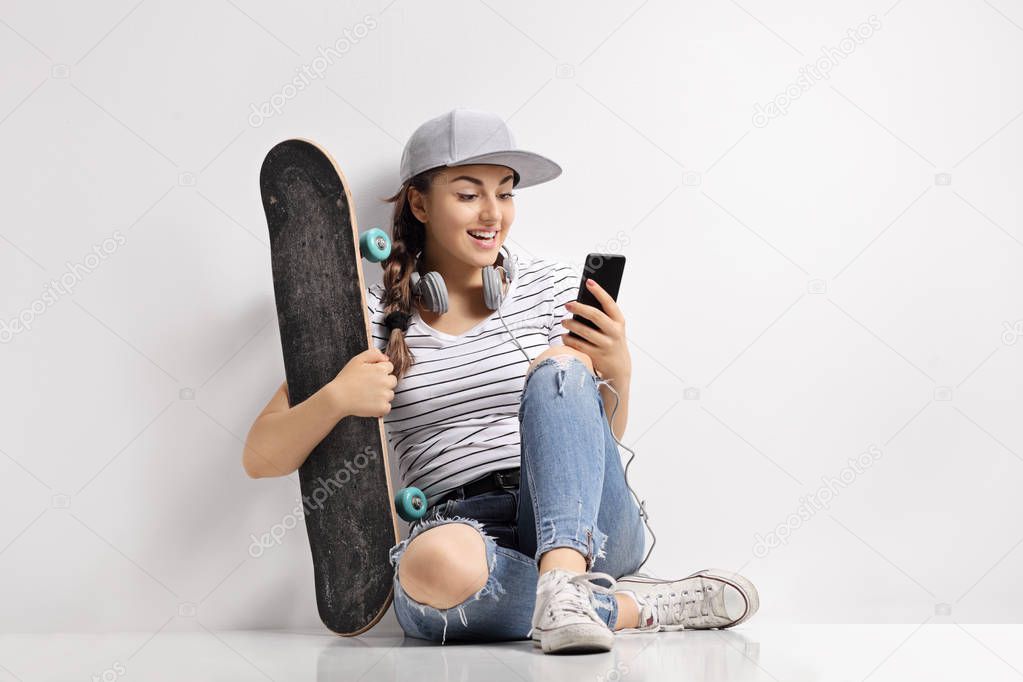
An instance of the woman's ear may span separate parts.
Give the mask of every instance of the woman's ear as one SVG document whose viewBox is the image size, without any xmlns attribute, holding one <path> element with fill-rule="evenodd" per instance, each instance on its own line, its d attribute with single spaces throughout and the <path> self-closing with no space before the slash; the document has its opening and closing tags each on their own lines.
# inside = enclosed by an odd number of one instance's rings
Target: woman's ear
<svg viewBox="0 0 1023 682">
<path fill-rule="evenodd" d="M 423 224 L 427 222 L 428 215 L 425 209 L 425 197 L 414 187 L 410 186 L 408 190 L 408 201 L 410 209 L 415 217 Z"/>
</svg>

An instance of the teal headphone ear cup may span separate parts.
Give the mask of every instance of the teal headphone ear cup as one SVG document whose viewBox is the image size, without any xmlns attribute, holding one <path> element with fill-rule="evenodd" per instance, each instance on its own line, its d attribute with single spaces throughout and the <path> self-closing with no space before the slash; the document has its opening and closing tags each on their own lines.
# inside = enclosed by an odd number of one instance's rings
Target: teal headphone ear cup
<svg viewBox="0 0 1023 682">
<path fill-rule="evenodd" d="M 442 277 L 437 271 L 432 271 L 421 277 L 418 272 L 413 271 L 411 278 L 412 292 L 419 296 L 423 306 L 431 312 L 444 313 L 448 312 L 448 301 L 446 287 Z"/>
</svg>

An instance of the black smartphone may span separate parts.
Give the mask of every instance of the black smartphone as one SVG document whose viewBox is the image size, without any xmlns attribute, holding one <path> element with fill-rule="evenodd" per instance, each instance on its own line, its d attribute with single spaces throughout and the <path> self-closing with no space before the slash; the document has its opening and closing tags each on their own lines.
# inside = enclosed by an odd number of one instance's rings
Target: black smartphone
<svg viewBox="0 0 1023 682">
<path fill-rule="evenodd" d="M 616 302 L 618 296 L 626 259 L 624 255 L 612 254 L 589 253 L 584 264 L 577 300 L 580 303 L 603 309 L 596 297 L 586 286 L 586 279 L 594 279 Z M 596 324 L 578 314 L 573 314 L 573 319 L 595 329 L 599 329 Z M 579 335 L 569 331 L 569 335 L 582 339 Z"/>
</svg>

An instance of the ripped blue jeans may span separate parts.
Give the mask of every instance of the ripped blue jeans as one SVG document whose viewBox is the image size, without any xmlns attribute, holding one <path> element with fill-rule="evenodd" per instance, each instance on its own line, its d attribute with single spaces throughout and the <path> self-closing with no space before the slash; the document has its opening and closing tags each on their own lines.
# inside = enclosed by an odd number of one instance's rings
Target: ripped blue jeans
<svg viewBox="0 0 1023 682">
<path fill-rule="evenodd" d="M 578 358 L 567 355 L 548 357 L 536 364 L 527 376 L 518 414 L 520 433 L 520 486 L 509 490 L 497 490 L 467 498 L 457 496 L 431 508 L 425 517 L 411 525 L 409 537 L 390 549 L 389 556 L 395 571 L 393 582 L 395 616 L 407 636 L 444 643 L 447 639 L 479 642 L 527 639 L 534 608 L 540 556 L 554 547 L 572 547 L 586 557 L 586 570 L 606 572 L 616 579 L 635 571 L 641 562 L 646 539 L 639 509 L 627 487 L 619 452 L 606 417 L 598 386 L 602 383 Z M 399 582 L 397 567 L 408 544 L 424 530 L 446 523 L 466 523 L 482 533 L 489 573 L 483 588 L 462 602 L 444 610 L 410 599 Z M 617 603 L 611 595 L 594 593 L 598 614 L 612 629 L 617 619 Z"/>
</svg>

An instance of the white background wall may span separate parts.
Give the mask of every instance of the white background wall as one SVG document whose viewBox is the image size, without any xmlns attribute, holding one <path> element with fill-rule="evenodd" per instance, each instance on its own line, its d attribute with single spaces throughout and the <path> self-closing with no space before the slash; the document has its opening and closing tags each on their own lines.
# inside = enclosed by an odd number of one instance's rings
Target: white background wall
<svg viewBox="0 0 1023 682">
<path fill-rule="evenodd" d="M 650 510 L 658 545 L 646 570 L 675 577 L 710 565 L 742 570 L 761 588 L 761 622 L 1018 622 L 1023 611 L 1021 368 L 1023 364 L 1023 217 L 1018 194 L 1023 176 L 1023 8 L 1006 0 L 840 2 L 685 2 L 543 3 L 439 2 L 108 1 L 97 3 L 4 2 L 0 7 L 0 179 L 4 211 L 0 230 L 2 419 L 0 434 L 0 632 L 318 627 L 307 542 L 302 525 L 255 559 L 250 540 L 291 516 L 298 500 L 297 478 L 250 481 L 239 463 L 244 434 L 284 376 L 257 174 L 270 146 L 293 135 L 318 140 L 335 156 L 351 180 L 362 229 L 384 224 L 403 143 L 419 123 L 457 105 L 491 109 L 508 119 L 520 143 L 563 164 L 561 179 L 519 192 L 511 247 L 579 265 L 588 251 L 619 251 L 629 258 L 620 301 L 627 316 L 635 374 L 626 443 L 639 451 L 629 476 Z M 830 76 L 796 88 L 784 116 L 753 118 L 830 49 Z M 878 458 L 837 484 L 848 459 L 873 449 Z M 303 67 L 326 69 L 299 92 L 284 89 Z M 351 49 L 325 65 L 318 51 L 349 35 Z M 828 507 L 797 516 L 805 497 L 831 494 Z M 252 109 L 277 96 L 282 110 L 261 120 Z M 73 280 L 72 292 L 56 293 L 51 281 Z M 841 41 L 863 24 L 870 38 Z M 759 544 L 787 532 L 783 546 Z M 390 613 L 381 627 L 398 630 Z"/>
</svg>

